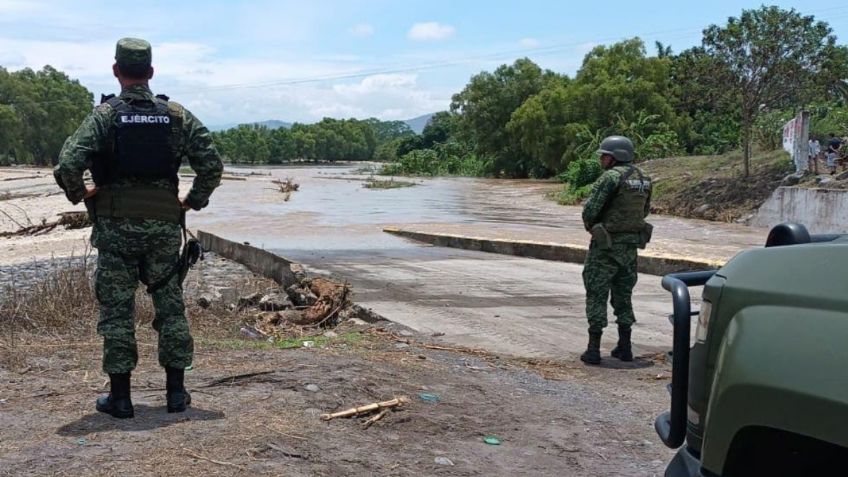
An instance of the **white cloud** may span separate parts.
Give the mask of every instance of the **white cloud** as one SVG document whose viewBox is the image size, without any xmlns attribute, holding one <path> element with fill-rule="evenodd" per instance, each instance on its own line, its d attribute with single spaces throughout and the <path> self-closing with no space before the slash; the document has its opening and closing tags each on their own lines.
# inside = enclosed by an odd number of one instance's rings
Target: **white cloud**
<svg viewBox="0 0 848 477">
<path fill-rule="evenodd" d="M 417 82 L 417 74 L 379 74 L 366 77 L 356 83 L 335 84 L 327 91 L 316 96 L 317 102 L 309 109 L 314 116 L 335 115 L 350 116 L 363 118 L 375 116 L 382 119 L 407 119 L 426 113 L 444 109 L 450 100 L 436 97 L 432 92 L 422 89 Z"/>
<path fill-rule="evenodd" d="M 540 46 L 540 42 L 537 39 L 533 38 L 522 38 L 519 42 L 520 46 L 524 48 L 536 48 Z"/>
<path fill-rule="evenodd" d="M 137 36 L 152 41 L 155 75 L 150 88 L 185 105 L 205 123 L 211 125 L 274 119 L 312 123 L 325 116 L 392 119 L 406 119 L 446 108 L 456 87 L 446 85 L 444 76 L 425 73 L 431 84 L 423 84 L 415 74 L 359 76 L 359 74 L 419 65 L 425 58 L 400 55 L 361 54 L 347 47 L 353 35 L 367 37 L 377 33 L 373 23 L 342 24 L 341 46 L 313 45 L 327 28 L 322 9 L 294 0 L 260 0 L 237 6 L 212 2 L 201 11 L 184 5 L 151 6 L 152 15 L 166 12 L 181 28 L 179 32 L 141 20 L 116 26 L 97 17 L 95 5 L 80 6 L 54 0 L 0 0 L 0 65 L 12 71 L 27 67 L 39 69 L 48 63 L 78 80 L 99 99 L 101 93 L 116 93 L 119 87 L 111 71 L 116 40 L 123 36 Z M 409 37 L 432 40 L 449 37 L 456 32 L 453 27 L 436 23 L 414 25 Z M 346 16 L 356 18 L 360 10 Z M 468 75 L 462 73 L 463 84 Z"/>
<path fill-rule="evenodd" d="M 417 41 L 433 41 L 442 40 L 450 37 L 455 34 L 455 27 L 448 25 L 443 25 L 437 22 L 425 22 L 414 24 L 407 34 L 408 38 Z"/>
<path fill-rule="evenodd" d="M 0 13 L 8 13 L 31 12 L 45 9 L 45 6 L 32 1 L 12 0 L 0 0 Z"/>
<path fill-rule="evenodd" d="M 388 89 L 414 86 L 416 82 L 417 76 L 413 74 L 379 74 L 366 77 L 358 84 L 342 84 L 334 85 L 333 89 L 337 92 L 344 94 L 367 94 L 384 91 Z"/>
<path fill-rule="evenodd" d="M 361 23 L 353 26 L 348 31 L 353 35 L 357 37 L 368 37 L 373 35 L 375 31 L 374 27 L 372 25 L 368 24 Z"/>
</svg>

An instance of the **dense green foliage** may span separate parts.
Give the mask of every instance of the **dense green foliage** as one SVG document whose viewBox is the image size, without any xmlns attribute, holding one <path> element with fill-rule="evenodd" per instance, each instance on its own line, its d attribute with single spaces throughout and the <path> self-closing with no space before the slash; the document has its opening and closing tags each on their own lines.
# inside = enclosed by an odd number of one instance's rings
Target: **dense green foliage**
<svg viewBox="0 0 848 477">
<path fill-rule="evenodd" d="M 462 91 L 454 96 L 451 109 L 455 126 L 450 137 L 436 141 L 437 147 L 427 146 L 422 139 L 408 138 L 384 158 L 396 157 L 398 162 L 386 170 L 435 175 L 448 168 L 439 161 L 457 162 L 454 157 L 440 153 L 438 143 L 463 142 L 477 164 L 486 164 L 485 175 L 512 177 L 541 177 L 555 175 L 569 183 L 568 197 L 579 198 L 599 170 L 591 165 L 594 151 L 605 136 L 618 133 L 630 137 L 637 147 L 637 161 L 688 154 L 722 154 L 741 147 L 743 151 L 743 175 L 747 175 L 750 146 L 753 141 L 766 151 L 780 147 L 782 125 L 801 108 L 815 106 L 812 133 L 822 135 L 829 131 L 843 135 L 848 124 L 848 110 L 841 101 L 848 91 L 848 49 L 837 45 L 828 25 L 796 12 L 775 7 L 744 10 L 739 18 L 730 18 L 725 26 L 711 25 L 704 30 L 702 45 L 675 55 L 670 46 L 656 42 L 656 55 L 650 56 L 639 37 L 592 49 L 573 78 L 543 70 L 526 58 L 474 76 Z"/>
<path fill-rule="evenodd" d="M 472 76 L 466 86 L 452 97 L 449 110 L 435 114 L 419 136 L 401 121 L 388 121 L 326 118 L 317 123 L 274 129 L 259 125 L 243 125 L 212 135 L 225 160 L 239 164 L 275 164 L 292 161 L 383 161 L 388 174 L 463 175 L 506 177 L 559 177 L 569 184 L 571 197 L 579 197 L 599 171 L 593 154 L 606 135 L 623 134 L 635 141 L 637 161 L 680 155 L 717 155 L 741 148 L 744 176 L 752 143 L 767 151 L 781 146 L 781 125 L 804 107 L 813 112 L 812 133 L 822 138 L 831 132 L 844 136 L 848 127 L 848 82 L 848 48 L 836 44 L 829 25 L 795 11 L 763 6 L 704 29 L 701 45 L 676 54 L 670 46 L 657 41 L 651 53 L 639 37 L 592 48 L 573 77 L 545 70 L 526 58 Z M 42 70 L 0 71 L 0 162 L 48 164 L 55 159 L 62 143 L 92 107 L 91 92 L 48 65 Z"/>
<path fill-rule="evenodd" d="M 703 45 L 698 54 L 710 57 L 717 67 L 698 77 L 702 84 L 715 91 L 718 100 L 739 113 L 741 121 L 744 175 L 748 175 L 754 124 L 763 113 L 774 109 L 801 107 L 817 97 L 821 97 L 848 76 L 845 47 L 837 47 L 830 28 L 825 22 L 818 22 L 811 16 L 803 16 L 793 10 L 784 10 L 775 6 L 743 11 L 739 18 L 730 18 L 725 27 L 713 25 L 704 30 Z"/>
<path fill-rule="evenodd" d="M 278 164 L 295 160 L 318 161 L 358 161 L 371 160 L 378 154 L 385 154 L 385 149 L 378 151 L 378 147 L 402 137 L 414 136 L 406 124 L 397 121 L 389 122 L 382 122 L 374 118 L 362 121 L 354 119 L 341 120 L 326 118 L 319 122 L 308 125 L 295 123 L 290 129 L 284 128 L 271 129 L 260 125 L 243 125 L 224 131 L 212 133 L 215 143 L 225 160 L 237 164 Z"/>
<path fill-rule="evenodd" d="M 48 66 L 39 71 L 28 69 L 10 72 L 0 67 L 0 164 L 24 164 L 47 165 L 54 163 L 65 140 L 77 127 L 84 117 L 91 111 L 93 104 L 92 94 L 76 80 L 70 80 L 67 75 Z"/>
</svg>

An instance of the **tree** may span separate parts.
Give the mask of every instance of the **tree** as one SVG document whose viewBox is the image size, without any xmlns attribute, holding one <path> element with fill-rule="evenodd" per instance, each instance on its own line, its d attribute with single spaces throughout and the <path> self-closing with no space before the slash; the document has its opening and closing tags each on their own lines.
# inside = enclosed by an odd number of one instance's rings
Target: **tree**
<svg viewBox="0 0 848 477">
<path fill-rule="evenodd" d="M 610 45 L 596 47 L 586 57 L 574 80 L 563 79 L 551 83 L 538 94 L 525 101 L 513 114 L 506 128 L 523 152 L 532 157 L 551 172 L 561 172 L 574 160 L 583 158 L 595 151 L 604 135 L 621 134 L 630 136 L 638 145 L 652 135 L 662 133 L 662 137 L 653 137 L 652 142 L 672 143 L 669 148 L 653 147 L 644 150 L 654 152 L 675 149 L 676 139 L 669 131 L 671 125 L 676 124 L 676 115 L 671 105 L 669 76 L 670 60 L 666 58 L 648 57 L 643 43 L 638 37 Z"/>
<path fill-rule="evenodd" d="M 269 152 L 269 163 L 276 164 L 292 160 L 296 157 L 296 146 L 292 131 L 284 127 L 281 127 L 270 131 Z"/>
<path fill-rule="evenodd" d="M 473 76 L 467 86 L 452 98 L 451 112 L 458 114 L 457 129 L 460 139 L 473 145 L 478 156 L 492 158 L 496 174 L 514 177 L 526 177 L 532 173 L 536 164 L 513 140 L 505 128 L 512 114 L 528 98 L 538 93 L 546 84 L 558 76 L 549 71 L 544 71 L 527 58 L 517 60 L 513 65 L 502 65 L 492 73 L 486 72 Z"/>
<path fill-rule="evenodd" d="M 430 149 L 433 145 L 447 142 L 455 133 L 457 116 L 445 111 L 436 113 L 432 116 L 422 131 L 422 146 Z"/>
<path fill-rule="evenodd" d="M 657 58 L 668 58 L 673 56 L 672 49 L 670 45 L 665 45 L 659 41 L 655 41 L 655 45 L 657 52 Z"/>
<path fill-rule="evenodd" d="M 407 136 L 415 134 L 408 124 L 402 121 L 381 121 L 375 118 L 369 118 L 363 122 L 367 124 L 373 129 L 378 145 L 391 141 L 399 137 Z"/>
<path fill-rule="evenodd" d="M 65 140 L 78 126 L 83 119 L 91 110 L 93 103 L 91 93 L 76 80 L 71 80 L 68 76 L 48 65 L 38 72 L 28 68 L 10 73 L 0 67 L 0 129 L 6 130 L 0 134 L 0 155 L 8 155 L 12 150 L 17 161 L 32 162 L 38 165 L 47 165 L 56 161 L 60 150 Z"/>
<path fill-rule="evenodd" d="M 763 110 L 802 106 L 813 95 L 821 92 L 822 82 L 833 81 L 835 77 L 844 77 L 845 62 L 840 65 L 835 57 L 843 53 L 835 44 L 835 39 L 826 23 L 816 22 L 812 16 L 803 16 L 793 9 L 787 11 L 775 6 L 764 6 L 756 10 L 744 10 L 739 18 L 731 17 L 724 27 L 713 25 L 704 30 L 703 51 L 716 60 L 718 67 L 699 79 L 718 92 L 724 92 L 723 101 L 734 106 L 740 115 L 742 131 L 743 161 L 743 174 L 748 177 L 753 125 Z"/>
<path fill-rule="evenodd" d="M 671 65 L 672 105 L 678 116 L 675 128 L 688 153 L 699 154 L 721 154 L 739 146 L 740 138 L 741 120 L 735 106 L 738 101 L 732 97 L 739 92 L 720 87 L 707 79 L 722 67 L 717 59 L 709 55 L 700 47 L 693 47 L 671 58 Z M 728 108 L 728 103 L 734 106 Z"/>
</svg>

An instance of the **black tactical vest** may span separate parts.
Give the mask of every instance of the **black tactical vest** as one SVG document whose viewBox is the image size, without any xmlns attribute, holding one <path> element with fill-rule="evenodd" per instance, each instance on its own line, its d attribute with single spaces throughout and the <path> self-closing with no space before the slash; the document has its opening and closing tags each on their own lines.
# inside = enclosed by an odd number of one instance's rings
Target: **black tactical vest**
<svg viewBox="0 0 848 477">
<path fill-rule="evenodd" d="M 143 181 L 153 181 L 166 179 L 176 186 L 178 182 L 179 158 L 174 157 L 171 145 L 172 123 L 177 120 L 169 110 L 167 97 L 157 96 L 154 101 L 142 100 L 126 100 L 116 97 L 103 98 L 116 112 L 106 153 L 95 159 L 92 169 L 93 180 L 98 187 L 106 186 L 123 179 L 133 179 Z"/>
</svg>

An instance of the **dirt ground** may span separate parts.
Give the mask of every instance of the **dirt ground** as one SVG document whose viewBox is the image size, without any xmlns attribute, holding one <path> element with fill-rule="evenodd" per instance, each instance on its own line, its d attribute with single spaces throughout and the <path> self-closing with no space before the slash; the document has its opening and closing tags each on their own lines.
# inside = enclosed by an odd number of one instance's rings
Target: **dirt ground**
<svg viewBox="0 0 848 477">
<path fill-rule="evenodd" d="M 452 347 L 437 336 L 422 335 L 387 321 L 372 325 L 343 323 L 328 337 L 307 338 L 315 346 L 305 347 L 302 339 L 292 338 L 272 343 L 245 339 L 240 332 L 243 316 L 199 309 L 192 294 L 212 288 L 237 294 L 243 291 L 234 281 L 247 278 L 239 267 L 217 259 L 202 263 L 187 280 L 189 314 L 196 340 L 196 358 L 186 382 L 195 402 L 186 414 L 166 414 L 164 399 L 164 375 L 156 360 L 155 334 L 150 328 L 150 300 L 142 301 L 138 329 L 141 362 L 133 377 L 134 420 L 117 420 L 94 411 L 94 399 L 108 389 L 107 378 L 100 370 L 101 339 L 93 332 L 94 317 L 65 316 L 58 329 L 18 335 L 0 326 L 0 475 L 214 475 L 369 476 L 373 475 L 538 476 L 568 475 L 641 476 L 660 475 L 673 452 L 663 447 L 653 430 L 653 419 L 668 406 L 669 365 L 648 355 L 628 365 L 607 357 L 604 367 L 586 368 L 571 355 L 555 361 L 523 359 Z M 44 236 L 4 239 L 0 262 L 12 273 L 21 273 L 13 264 L 85 248 L 86 230 L 56 231 Z M 71 209 L 63 197 L 53 194 L 44 177 L 2 182 L 9 195 L 0 204 L 19 222 L 15 206 L 23 208 L 34 222 Z M 365 429 L 360 418 L 322 421 L 320 414 L 406 395 L 412 401 Z M 421 399 L 422 392 L 438 395 L 436 404 Z M 497 436 L 501 445 L 484 444 L 485 436 Z M 2 222 L 0 230 L 15 230 L 17 224 Z M 39 184 L 37 191 L 24 183 L 31 180 Z M 23 186 L 28 196 L 15 196 Z"/>
<path fill-rule="evenodd" d="M 742 177 L 742 160 L 740 151 L 718 156 L 694 156 L 653 160 L 640 164 L 653 177 L 655 188 L 652 201 L 652 213 L 727 222 L 746 222 L 781 183 L 784 178 L 794 170 L 785 152 L 778 151 L 752 155 L 750 177 Z"/>
<path fill-rule="evenodd" d="M 156 365 L 154 338 L 147 327 L 140 329 L 140 368 L 132 375 L 136 418 L 120 421 L 94 411 L 93 400 L 108 387 L 99 367 L 100 344 L 94 335 L 82 342 L 32 343 L 14 364 L 0 368 L 0 475 L 318 475 L 335 476 L 370 475 L 541 476 L 564 475 L 659 475 L 670 454 L 653 434 L 652 420 L 666 403 L 656 402 L 657 388 L 667 384 L 668 367 L 644 359 L 628 369 L 588 368 L 573 362 L 537 362 L 427 348 L 433 340 L 387 325 L 379 329 L 342 325 L 322 347 L 281 349 L 260 343 L 229 339 L 198 339 L 194 370 L 187 373 L 187 385 L 194 397 L 191 409 L 183 415 L 164 412 L 164 374 Z M 412 402 L 365 429 L 359 419 L 320 420 L 320 414 L 392 398 L 407 395 Z M 418 395 L 423 392 L 437 394 L 439 403 L 424 402 Z M 484 436 L 497 436 L 501 445 L 487 445 Z M 449 459 L 451 463 L 437 464 L 439 457 Z"/>
</svg>

